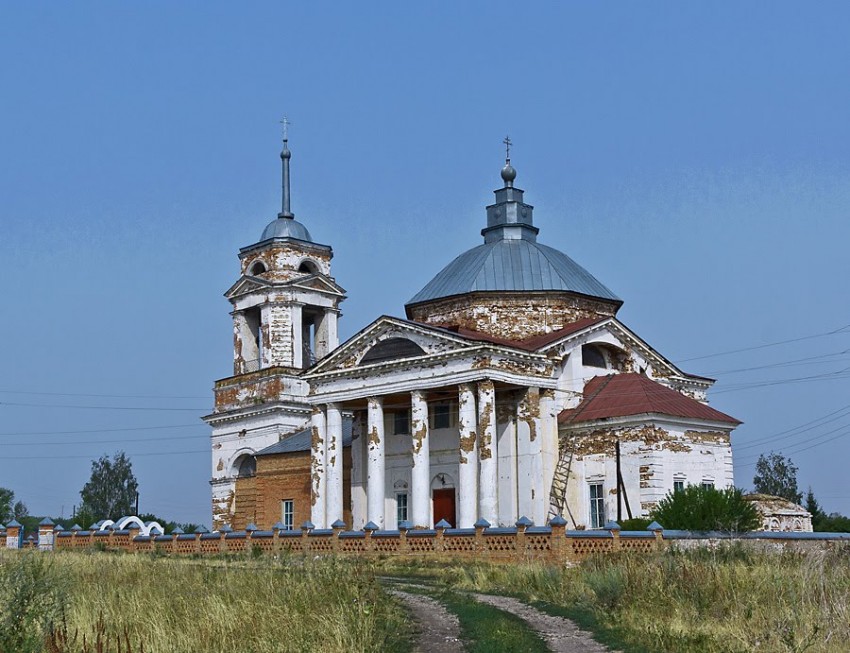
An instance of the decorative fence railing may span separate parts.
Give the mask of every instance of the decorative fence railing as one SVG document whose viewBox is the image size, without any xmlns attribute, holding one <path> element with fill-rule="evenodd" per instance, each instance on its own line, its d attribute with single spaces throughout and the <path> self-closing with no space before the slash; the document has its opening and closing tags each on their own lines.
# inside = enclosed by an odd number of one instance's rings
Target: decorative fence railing
<svg viewBox="0 0 850 653">
<path fill-rule="evenodd" d="M 363 531 L 346 531 L 340 521 L 330 529 L 317 529 L 307 522 L 297 532 L 280 529 L 260 530 L 250 527 L 243 531 L 232 531 L 226 527 L 217 532 L 206 532 L 203 528 L 191 534 L 181 533 L 141 535 L 137 528 L 117 530 L 61 530 L 47 520 L 40 525 L 37 539 L 24 540 L 22 527 L 14 521 L 5 528 L 6 548 L 37 548 L 43 550 L 104 549 L 184 555 L 213 555 L 233 553 L 304 554 L 311 555 L 404 556 L 424 558 L 461 558 L 499 561 L 538 560 L 556 562 L 578 561 L 593 554 L 626 551 L 647 553 L 671 546 L 686 548 L 713 546 L 731 540 L 765 550 L 805 550 L 850 546 L 850 533 L 800 533 L 756 532 L 736 534 L 714 532 L 705 533 L 665 530 L 653 523 L 648 531 L 622 531 L 616 523 L 609 523 L 604 530 L 584 531 L 568 531 L 564 520 L 554 517 L 548 526 L 536 527 L 524 518 L 511 528 L 493 527 L 480 520 L 473 529 L 453 529 L 442 523 L 433 529 L 414 530 L 406 528 L 383 531 L 368 525 Z"/>
</svg>

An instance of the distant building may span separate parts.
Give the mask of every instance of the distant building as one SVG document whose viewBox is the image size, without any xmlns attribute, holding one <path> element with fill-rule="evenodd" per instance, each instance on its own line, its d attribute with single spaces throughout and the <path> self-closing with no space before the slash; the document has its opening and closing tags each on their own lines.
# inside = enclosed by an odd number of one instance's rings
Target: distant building
<svg viewBox="0 0 850 653">
<path fill-rule="evenodd" d="M 332 247 L 316 243 L 289 209 L 289 149 L 283 140 L 283 210 L 265 229 L 257 243 L 240 249 L 241 277 L 227 292 L 234 321 L 234 374 L 215 383 L 215 411 L 204 419 L 212 426 L 212 505 L 214 524 L 298 527 L 307 519 L 321 529 L 339 520 L 358 530 L 369 521 L 382 528 L 395 528 L 402 520 L 426 528 L 443 519 L 455 526 L 470 527 L 479 519 L 508 526 L 524 515 L 541 525 L 554 514 L 565 516 L 573 528 L 599 528 L 609 519 L 641 516 L 670 491 L 690 483 L 727 487 L 733 483 L 730 433 L 740 422 L 706 405 L 706 391 L 714 381 L 682 372 L 615 317 L 623 301 L 568 256 L 541 243 L 509 158 L 501 172 L 503 184 L 487 211 L 482 243 L 458 256 L 405 305 L 406 318 L 380 317 L 339 346 L 336 323 L 345 292 L 331 275 Z"/>
<path fill-rule="evenodd" d="M 811 513 L 801 506 L 784 498 L 765 494 L 750 494 L 743 497 L 754 504 L 762 520 L 762 530 L 776 532 L 813 532 Z"/>
</svg>

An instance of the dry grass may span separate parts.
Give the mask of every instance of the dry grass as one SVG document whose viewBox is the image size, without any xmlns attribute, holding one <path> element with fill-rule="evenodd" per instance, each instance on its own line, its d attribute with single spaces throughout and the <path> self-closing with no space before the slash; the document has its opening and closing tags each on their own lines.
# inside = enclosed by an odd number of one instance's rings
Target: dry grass
<svg viewBox="0 0 850 653">
<path fill-rule="evenodd" d="M 517 565 L 450 565 L 426 569 L 454 588 L 516 595 L 531 601 L 541 601 L 566 610 L 574 616 L 589 616 L 606 638 L 636 651 L 713 653 L 762 651 L 772 653 L 788 652 L 831 653 L 846 652 L 850 635 L 850 549 L 802 554 L 786 553 L 755 553 L 736 546 L 716 551 L 666 552 L 653 555 L 618 555 L 595 558 L 570 569 L 535 564 Z"/>
<path fill-rule="evenodd" d="M 64 622 L 70 639 L 81 643 L 80 634 L 88 634 L 89 643 L 105 624 L 106 633 L 128 639 L 134 652 L 161 653 L 301 651 L 343 652 L 404 650 L 401 637 L 404 614 L 380 589 L 368 569 L 354 561 L 286 559 L 199 560 L 131 555 L 69 552 L 51 555 L 51 572 L 67 589 Z M 67 651 L 82 649 L 68 646 Z"/>
</svg>

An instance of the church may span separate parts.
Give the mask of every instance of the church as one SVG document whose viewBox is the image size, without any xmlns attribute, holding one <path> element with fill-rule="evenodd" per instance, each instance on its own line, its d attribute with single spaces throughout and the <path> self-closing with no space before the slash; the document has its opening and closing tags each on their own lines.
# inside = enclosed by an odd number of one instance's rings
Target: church
<svg viewBox="0 0 850 653">
<path fill-rule="evenodd" d="M 404 318 L 381 316 L 340 345 L 337 326 L 346 291 L 331 274 L 332 246 L 315 242 L 290 207 L 290 150 L 285 136 L 282 154 L 282 208 L 254 243 L 239 249 L 240 277 L 225 294 L 233 309 L 233 374 L 214 383 L 214 411 L 203 419 L 211 426 L 213 527 L 298 529 L 305 521 L 320 529 L 343 523 L 349 529 L 431 528 L 442 521 L 466 529 L 483 520 L 494 526 L 510 526 L 523 516 L 538 526 L 559 515 L 574 529 L 599 529 L 609 520 L 644 516 L 665 495 L 692 483 L 726 488 L 734 483 L 730 433 L 741 422 L 708 405 L 706 394 L 714 380 L 685 373 L 617 319 L 623 300 L 566 254 L 543 244 L 508 153 L 494 201 L 482 214 L 481 243 L 474 240 L 406 303 Z"/>
</svg>

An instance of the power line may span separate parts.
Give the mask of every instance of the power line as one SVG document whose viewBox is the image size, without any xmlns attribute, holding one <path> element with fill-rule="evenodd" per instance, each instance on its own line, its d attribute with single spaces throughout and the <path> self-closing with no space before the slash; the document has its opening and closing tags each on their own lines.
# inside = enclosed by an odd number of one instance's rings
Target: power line
<svg viewBox="0 0 850 653">
<path fill-rule="evenodd" d="M 207 435 L 194 435 L 190 436 L 172 436 L 148 438 L 134 438 L 119 440 L 91 440 L 79 441 L 67 440 L 63 442 L 0 442 L 0 447 L 9 446 L 42 446 L 92 444 L 109 444 L 135 442 L 149 442 L 169 440 L 184 440 L 206 438 L 210 437 Z"/>
<path fill-rule="evenodd" d="M 173 399 L 177 400 L 190 399 L 208 399 L 208 396 L 189 396 L 155 395 L 110 394 L 84 393 L 52 392 L 14 390 L 0 389 L 0 394 L 35 395 L 56 396 L 79 397 L 116 398 L 164 399 Z"/>
<path fill-rule="evenodd" d="M 0 432 L 0 436 L 19 436 L 42 435 L 79 434 L 102 433 L 122 432 L 135 431 L 169 429 L 202 427 L 202 424 L 196 423 L 192 424 L 168 425 L 159 426 L 129 427 L 102 429 L 68 430 L 62 431 L 43 431 L 21 432 Z"/>
<path fill-rule="evenodd" d="M 156 407 L 142 406 L 138 407 L 116 406 L 102 406 L 54 404 L 43 404 L 16 402 L 11 402 L 1 401 L 0 405 L 7 406 L 50 408 L 70 408 L 85 409 L 108 410 L 136 410 L 159 411 L 180 411 L 203 412 L 209 410 L 209 408 L 190 408 L 168 407 Z"/>
<path fill-rule="evenodd" d="M 3 460 L 54 460 L 77 459 L 91 459 L 93 455 L 72 455 L 50 456 L 7 456 L 3 455 Z M 176 455 L 201 454 L 201 453 L 210 454 L 209 448 L 204 450 L 152 452 L 144 453 L 126 453 L 125 455 L 129 457 L 169 456 Z"/>
<path fill-rule="evenodd" d="M 834 335 L 846 332 L 850 329 L 850 323 L 837 329 L 825 332 L 800 337 L 732 350 L 677 360 L 675 363 L 680 363 L 717 357 L 738 353 L 757 350 L 813 339 Z"/>
</svg>

